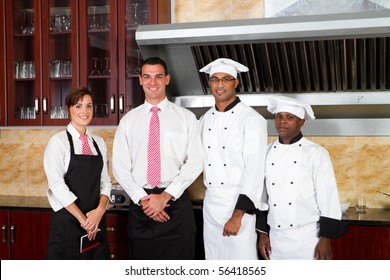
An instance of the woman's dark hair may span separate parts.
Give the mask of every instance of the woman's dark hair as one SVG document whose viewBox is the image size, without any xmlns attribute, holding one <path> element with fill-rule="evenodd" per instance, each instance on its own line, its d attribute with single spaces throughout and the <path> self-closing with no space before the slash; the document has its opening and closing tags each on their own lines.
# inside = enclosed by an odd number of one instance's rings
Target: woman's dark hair
<svg viewBox="0 0 390 280">
<path fill-rule="evenodd" d="M 163 66 L 164 70 L 164 74 L 167 75 L 168 75 L 168 69 L 166 64 L 165 61 L 158 57 L 150 57 L 145 60 L 144 61 L 141 66 L 141 73 L 140 73 L 142 76 L 142 67 L 145 65 L 159 65 Z"/>
<path fill-rule="evenodd" d="M 92 100 L 92 104 L 96 103 L 95 102 L 93 93 L 85 87 L 77 87 L 71 89 L 66 97 L 65 102 L 68 111 L 70 107 L 76 105 L 78 101 L 84 97 L 85 95 L 89 95 L 90 96 Z"/>
</svg>

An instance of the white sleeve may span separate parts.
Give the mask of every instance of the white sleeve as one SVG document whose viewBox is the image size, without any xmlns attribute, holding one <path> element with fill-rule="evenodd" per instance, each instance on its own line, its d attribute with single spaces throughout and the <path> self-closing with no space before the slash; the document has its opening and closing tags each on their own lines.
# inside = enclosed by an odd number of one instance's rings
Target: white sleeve
<svg viewBox="0 0 390 280">
<path fill-rule="evenodd" d="M 130 156 L 130 143 L 128 143 L 129 139 L 126 135 L 126 127 L 125 122 L 121 121 L 117 128 L 116 133 L 114 139 L 112 160 L 112 164 L 113 174 L 121 186 L 127 193 L 135 204 L 138 204 L 140 199 L 146 196 L 147 194 L 144 189 L 140 187 L 136 184 L 132 174 L 132 167 L 133 163 Z"/>
<path fill-rule="evenodd" d="M 64 176 L 66 172 L 67 167 L 65 165 L 65 155 L 67 144 L 63 140 L 57 133 L 49 141 L 46 147 L 44 154 L 44 169 L 47 177 L 48 183 L 48 196 L 49 202 L 54 211 L 57 211 L 64 207 L 66 207 L 72 203 L 77 199 L 76 195 L 69 189 L 64 180 Z"/>
</svg>

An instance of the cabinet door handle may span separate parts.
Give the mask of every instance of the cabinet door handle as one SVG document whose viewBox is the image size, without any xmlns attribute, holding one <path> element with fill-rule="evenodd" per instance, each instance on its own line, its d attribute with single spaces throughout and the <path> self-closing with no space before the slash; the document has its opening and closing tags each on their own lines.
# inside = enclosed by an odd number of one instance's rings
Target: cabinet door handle
<svg viewBox="0 0 390 280">
<path fill-rule="evenodd" d="M 110 254 L 110 259 L 113 260 L 117 259 L 117 258 L 115 254 Z"/>
<path fill-rule="evenodd" d="M 118 231 L 118 228 L 116 227 L 107 227 L 107 231 L 110 232 L 114 232 Z"/>
<path fill-rule="evenodd" d="M 124 111 L 124 94 L 121 94 L 119 97 L 119 109 L 120 113 L 123 113 Z"/>
<path fill-rule="evenodd" d="M 42 107 L 43 113 L 47 114 L 48 111 L 47 106 L 47 99 L 49 98 L 45 97 L 44 97 L 42 101 L 43 105 L 42 104 L 43 109 Z"/>
<path fill-rule="evenodd" d="M 111 113 L 115 113 L 115 95 L 113 95 L 115 94 L 111 95 L 110 102 L 110 107 Z"/>
<path fill-rule="evenodd" d="M 10 241 L 11 243 L 15 243 L 15 226 L 13 225 L 11 225 L 10 230 Z"/>
<path fill-rule="evenodd" d="M 36 97 L 35 100 L 35 113 L 38 114 L 39 112 L 39 97 Z"/>
<path fill-rule="evenodd" d="M 2 225 L 2 242 L 5 243 L 7 242 L 7 231 L 6 233 L 7 228 L 6 225 Z"/>
</svg>

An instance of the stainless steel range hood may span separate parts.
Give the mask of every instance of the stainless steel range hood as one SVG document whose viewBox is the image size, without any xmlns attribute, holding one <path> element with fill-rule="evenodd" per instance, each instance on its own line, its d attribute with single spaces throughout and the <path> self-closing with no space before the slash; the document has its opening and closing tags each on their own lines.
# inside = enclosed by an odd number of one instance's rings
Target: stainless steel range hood
<svg viewBox="0 0 390 280">
<path fill-rule="evenodd" d="M 266 110 L 267 101 L 270 95 L 277 94 L 289 95 L 308 102 L 312 105 L 318 119 L 327 121 L 331 119 L 338 123 L 354 122 L 350 119 L 360 119 L 359 122 L 377 128 L 374 132 L 352 125 L 352 130 L 345 135 L 390 135 L 389 121 L 390 115 L 390 11 L 373 12 L 257 19 L 139 26 L 136 33 L 136 39 L 142 53 L 143 57 L 160 56 L 167 62 L 172 78 L 170 86 L 170 97 L 174 102 L 190 109 L 200 115 L 213 105 L 213 99 L 208 90 L 206 75 L 197 71 L 211 61 L 220 57 L 228 57 L 241 62 L 249 67 L 250 71 L 239 75 L 240 83 L 238 94 L 243 101 L 256 109 L 268 119 L 273 118 Z M 338 129 L 327 134 L 341 134 Z M 316 131 L 310 128 L 311 134 L 316 135 Z M 387 125 L 375 125 L 380 121 Z M 317 134 L 324 135 L 324 131 Z"/>
</svg>

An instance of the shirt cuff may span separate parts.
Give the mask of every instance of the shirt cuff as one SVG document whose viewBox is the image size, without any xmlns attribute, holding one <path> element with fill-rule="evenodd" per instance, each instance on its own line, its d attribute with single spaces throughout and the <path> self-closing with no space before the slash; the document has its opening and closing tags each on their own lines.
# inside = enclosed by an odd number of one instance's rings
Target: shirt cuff
<svg viewBox="0 0 390 280">
<path fill-rule="evenodd" d="M 240 194 L 237 201 L 235 208 L 243 211 L 246 213 L 251 214 L 255 214 L 256 210 L 256 208 L 254 204 L 250 198 L 246 195 L 242 194 Z"/>
<path fill-rule="evenodd" d="M 349 225 L 348 226 L 348 221 L 334 219 L 326 217 L 321 216 L 320 219 L 320 230 L 319 235 L 320 237 L 331 238 L 337 238 L 341 236 L 345 233 L 347 232 Z"/>
<path fill-rule="evenodd" d="M 256 213 L 256 230 L 260 232 L 262 232 L 268 234 L 269 232 L 269 225 L 267 224 L 267 220 L 268 210 L 266 211 L 257 210 Z"/>
</svg>

